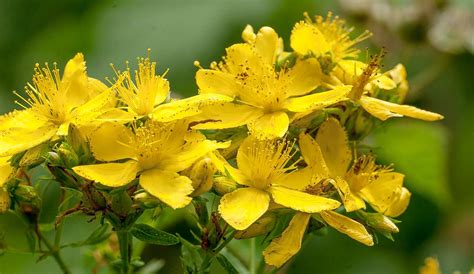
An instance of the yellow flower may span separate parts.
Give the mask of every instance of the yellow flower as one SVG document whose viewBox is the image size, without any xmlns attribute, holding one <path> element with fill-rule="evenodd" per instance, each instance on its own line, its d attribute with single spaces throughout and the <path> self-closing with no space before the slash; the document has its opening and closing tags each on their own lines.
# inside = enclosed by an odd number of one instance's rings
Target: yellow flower
<svg viewBox="0 0 474 274">
<path fill-rule="evenodd" d="M 158 121 L 162 122 L 166 122 L 192 116 L 200 113 L 203 106 L 212 105 L 218 103 L 232 101 L 232 97 L 216 94 L 210 94 L 202 96 L 196 96 L 184 99 L 169 102 L 170 92 L 170 86 L 168 80 L 164 78 L 165 72 L 162 76 L 156 75 L 156 62 L 152 62 L 149 57 L 138 59 L 138 69 L 134 73 L 134 78 L 128 66 L 126 71 L 122 73 L 114 69 L 117 76 L 117 82 L 114 89 L 117 93 L 125 111 L 117 109 L 107 115 L 105 119 L 129 121 L 146 116 L 149 116 Z M 149 48 L 148 54 L 151 52 Z"/>
<path fill-rule="evenodd" d="M 319 196 L 310 194 L 287 187 L 291 183 L 286 180 L 294 170 L 297 163 L 288 164 L 294 155 L 293 143 L 279 140 L 258 140 L 250 135 L 241 145 L 236 157 L 238 169 L 231 166 L 223 159 L 216 161 L 217 168 L 231 176 L 235 181 L 244 186 L 224 195 L 220 202 L 219 211 L 225 221 L 238 230 L 245 230 L 257 220 L 268 210 L 271 198 L 277 204 L 303 212 L 312 213 L 334 209 L 340 206 L 339 201 Z"/>
<path fill-rule="evenodd" d="M 10 165 L 9 161 L 9 157 L 0 157 L 0 214 L 1 214 L 7 211 L 10 206 L 10 198 L 8 192 L 5 190 L 4 185 L 6 182 L 11 176 L 13 172 L 13 168 Z"/>
<path fill-rule="evenodd" d="M 362 69 L 362 65 L 359 65 L 359 69 L 354 72 L 352 78 L 355 79 L 351 90 L 348 97 L 359 104 L 369 113 L 373 116 L 383 121 L 384 121 L 392 117 L 401 117 L 405 116 L 428 121 L 436 121 L 444 118 L 442 115 L 435 113 L 419 109 L 415 107 L 407 105 L 402 105 L 385 101 L 366 95 L 366 86 L 375 79 L 376 84 L 383 89 L 391 89 L 386 85 L 389 85 L 387 81 L 388 77 L 384 78 L 383 76 L 377 76 L 377 72 L 379 68 L 380 56 L 375 56 L 370 63 L 366 65 L 364 69 Z M 396 86 L 391 87 L 395 88 Z"/>
<path fill-rule="evenodd" d="M 202 114 L 197 116 L 202 121 L 209 121 L 198 125 L 194 128 L 228 128 L 243 125 L 247 125 L 251 134 L 260 139 L 269 139 L 283 136 L 287 132 L 293 113 L 308 112 L 320 109 L 346 99 L 350 87 L 338 87 L 333 90 L 307 95 L 320 85 L 321 70 L 319 64 L 315 59 L 297 60 L 294 66 L 290 68 L 284 66 L 278 71 L 275 66 L 278 53 L 281 52 L 281 44 L 278 35 L 272 28 L 262 27 L 256 35 L 251 28 L 247 27 L 244 31 L 243 36 L 247 43 L 235 44 L 226 49 L 227 54 L 223 62 L 211 64 L 211 69 L 199 69 L 196 75 L 196 79 L 201 95 L 220 94 L 235 98 L 235 102 L 205 108 Z"/>
<path fill-rule="evenodd" d="M 10 157 L 0 157 L 0 188 L 3 187 L 4 183 L 6 182 L 13 172 L 13 168 L 11 166 L 9 162 Z"/>
<path fill-rule="evenodd" d="M 85 64 L 83 55 L 79 53 L 67 63 L 62 78 L 56 66 L 51 70 L 47 64 L 45 68 L 40 68 L 37 63 L 33 80 L 33 84 L 28 84 L 26 88 L 26 98 L 17 94 L 23 102 L 17 102 L 26 109 L 0 116 L 0 157 L 14 154 L 31 148 L 47 141 L 55 136 L 67 135 L 69 124 L 73 123 L 79 126 L 86 124 L 93 120 L 107 110 L 107 107 L 114 103 L 115 97 L 113 91 L 108 89 L 104 84 L 97 80 L 87 77 Z"/>
<path fill-rule="evenodd" d="M 326 180 L 330 177 L 328 168 L 325 163 L 320 147 L 309 135 L 301 133 L 299 139 L 299 146 L 304 159 L 308 167 L 299 170 L 288 175 L 285 182 L 286 187 L 314 195 L 326 195 L 325 190 L 330 182 Z M 277 238 L 273 239 L 269 246 L 265 249 L 263 253 L 266 263 L 278 267 L 280 267 L 300 250 L 303 237 L 312 214 L 301 212 L 296 213 L 283 233 Z M 373 241 L 372 237 L 367 231 L 363 225 L 343 215 L 332 211 L 326 210 L 319 213 L 326 223 L 342 233 L 346 234 L 352 238 L 369 246 L 373 245 Z"/>
<path fill-rule="evenodd" d="M 346 27 L 344 20 L 339 19 L 337 16 L 333 18 L 330 12 L 325 19 L 321 16 L 315 16 L 315 22 L 305 13 L 306 20 L 296 24 L 293 29 L 291 35 L 291 46 L 295 52 L 303 56 L 310 55 L 320 58 L 328 57 L 331 63 L 328 70 L 330 71 L 334 63 L 337 63 L 346 58 L 357 58 L 360 50 L 353 48 L 354 45 L 368 38 L 372 35 L 367 31 L 363 33 L 354 39 L 349 38 L 352 28 Z M 318 59 L 324 63 L 325 59 Z"/>
<path fill-rule="evenodd" d="M 437 259 L 435 258 L 429 257 L 425 259 L 425 265 L 420 268 L 419 273 L 422 274 L 441 274 L 439 263 Z"/>
<path fill-rule="evenodd" d="M 124 160 L 120 162 L 107 163 L 81 166 L 73 168 L 76 173 L 90 180 L 97 181 L 106 186 L 115 187 L 126 185 L 138 176 L 140 185 L 148 192 L 173 208 L 180 208 L 185 206 L 192 200 L 188 195 L 193 193 L 192 180 L 177 173 L 189 167 L 196 161 L 215 149 L 228 147 L 228 144 L 207 140 L 197 132 L 188 130 L 188 123 L 182 120 L 166 123 L 162 123 L 149 120 L 141 127 L 135 128 L 134 132 L 121 124 L 108 122 L 101 125 L 91 136 L 90 145 L 95 158 L 100 161 L 109 161 Z"/>
<path fill-rule="evenodd" d="M 388 216 L 396 217 L 402 213 L 407 207 L 411 194 L 403 185 L 404 175 L 376 165 L 373 157 L 367 156 L 361 156 L 349 169 L 352 159 L 352 153 L 349 146 L 346 133 L 337 120 L 331 118 L 322 124 L 319 129 L 315 140 L 318 144 L 320 148 L 324 162 L 328 169 L 328 176 L 333 179 L 333 182 L 339 193 L 343 201 L 345 209 L 349 212 L 365 208 L 365 200 L 376 210 Z"/>
<path fill-rule="evenodd" d="M 335 77 L 330 78 L 330 79 L 334 85 L 356 85 L 359 76 L 363 74 L 364 70 L 368 65 L 363 62 L 355 60 L 341 60 L 330 74 Z M 364 87 L 362 87 L 364 90 L 371 93 L 375 87 L 386 90 L 390 90 L 396 88 L 396 83 L 388 75 L 379 73 L 378 67 L 374 69 L 372 74 L 368 76 L 368 78 Z"/>
</svg>

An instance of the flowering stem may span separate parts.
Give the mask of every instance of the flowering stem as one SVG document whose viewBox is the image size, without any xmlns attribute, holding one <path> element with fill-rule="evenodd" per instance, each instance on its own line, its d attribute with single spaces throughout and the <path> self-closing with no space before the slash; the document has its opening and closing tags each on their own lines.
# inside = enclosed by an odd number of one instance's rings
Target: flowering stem
<svg viewBox="0 0 474 274">
<path fill-rule="evenodd" d="M 40 241 L 42 241 L 46 246 L 62 271 L 65 274 L 71 274 L 71 272 L 66 265 L 63 260 L 60 254 L 60 250 L 59 247 L 53 246 L 42 234 L 38 229 L 37 234 L 38 236 Z"/>
<path fill-rule="evenodd" d="M 256 247 L 255 238 L 252 238 L 250 241 L 250 263 L 249 270 L 250 274 L 256 274 L 256 269 L 257 271 L 256 265 L 257 267 L 255 258 L 256 252 Z"/>
<path fill-rule="evenodd" d="M 122 274 L 126 274 L 130 273 L 131 245 L 131 239 L 130 234 L 128 230 L 119 230 L 118 232 L 117 230 L 117 235 L 119 244 L 120 254 L 122 262 Z"/>
</svg>

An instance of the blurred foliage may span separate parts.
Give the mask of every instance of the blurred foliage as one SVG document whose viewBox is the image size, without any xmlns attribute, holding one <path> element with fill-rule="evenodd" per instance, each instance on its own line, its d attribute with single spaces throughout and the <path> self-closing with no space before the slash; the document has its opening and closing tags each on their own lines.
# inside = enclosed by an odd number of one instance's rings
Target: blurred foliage
<svg viewBox="0 0 474 274">
<path fill-rule="evenodd" d="M 92 76 L 101 79 L 115 75 L 109 66 L 111 61 L 119 68 L 125 68 L 125 60 L 130 60 L 133 68 L 135 57 L 146 55 L 146 48 L 152 48 L 151 57 L 158 61 L 158 71 L 169 69 L 168 77 L 176 94 L 186 96 L 196 93 L 193 60 L 199 60 L 204 66 L 223 55 L 225 47 L 240 40 L 240 33 L 247 23 L 256 26 L 269 25 L 277 30 L 282 37 L 288 38 L 294 22 L 302 19 L 302 13 L 323 14 L 332 11 L 356 24 L 358 32 L 367 27 L 374 32 L 375 45 L 366 45 L 374 52 L 384 45 L 388 53 L 384 63 L 388 68 L 400 61 L 406 65 L 412 90 L 408 98 L 408 103 L 446 115 L 446 119 L 437 124 L 426 124 L 405 119 L 391 121 L 367 138 L 367 142 L 385 163 L 394 163 L 396 168 L 406 174 L 406 184 L 414 193 L 409 209 L 401 218 L 400 231 L 393 242 L 381 238 L 378 246 L 368 248 L 332 231 L 323 237 L 316 235 L 306 242 L 303 250 L 285 270 L 289 273 L 307 273 L 309 268 L 315 273 L 416 273 L 426 256 L 438 256 L 444 274 L 459 270 L 466 274 L 474 259 L 474 171 L 471 160 L 474 154 L 474 58 L 470 50 L 444 51 L 429 39 L 429 31 L 440 19 L 441 12 L 453 6 L 471 13 L 466 25 L 455 25 L 453 30 L 463 30 L 472 25 L 473 1 L 354 1 L 360 3 L 358 11 L 350 8 L 350 1 L 268 0 L 259 1 L 201 0 L 137 0 L 133 1 L 117 0 L 96 1 L 90 0 L 2 0 L 0 6 L 0 113 L 13 109 L 11 90 L 20 90 L 30 80 L 34 63 L 57 61 L 60 67 L 77 52 L 84 52 Z M 33 255 L 24 252 L 28 246 L 22 221 L 12 215 L 0 215 L 0 238 L 19 252 L 0 255 L 0 273 L 58 273 L 57 267 L 51 259 L 35 263 Z M 161 268 L 160 273 L 179 273 L 181 268 L 176 247 L 158 247 L 142 246 L 144 260 L 159 259 L 149 273 Z M 100 265 L 87 246 L 79 249 L 65 249 L 64 256 L 73 273 L 91 273 L 91 269 Z M 63 235 L 67 243 L 87 238 L 98 226 L 97 221 L 72 216 L 66 219 Z M 42 221 L 47 228 L 57 213 L 59 191 L 55 183 L 46 181 L 41 186 L 44 203 Z M 158 218 L 159 227 L 171 232 L 177 232 L 184 238 L 191 237 L 185 209 L 178 214 L 165 214 Z M 422 16 L 400 21 L 386 19 L 384 7 L 381 3 L 395 4 L 394 10 L 410 10 L 415 6 L 423 8 Z M 239 260 L 248 260 L 248 241 L 242 240 L 224 252 L 237 268 Z M 220 273 L 224 271 L 220 265 L 214 265 L 214 272 Z M 142 222 L 152 222 L 149 215 Z"/>
</svg>

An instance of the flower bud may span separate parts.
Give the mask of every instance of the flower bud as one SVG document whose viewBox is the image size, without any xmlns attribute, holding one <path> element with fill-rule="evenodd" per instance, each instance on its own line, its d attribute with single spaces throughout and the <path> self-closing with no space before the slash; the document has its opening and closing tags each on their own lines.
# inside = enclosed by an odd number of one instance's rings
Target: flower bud
<svg viewBox="0 0 474 274">
<path fill-rule="evenodd" d="M 368 226 L 369 226 L 373 228 L 382 233 L 398 233 L 399 231 L 398 227 L 395 224 L 391 219 L 380 213 L 368 213 L 361 211 L 360 210 L 359 215 L 363 218 L 364 218 Z"/>
<path fill-rule="evenodd" d="M 134 195 L 133 199 L 137 205 L 138 204 L 141 208 L 146 209 L 150 209 L 155 208 L 161 204 L 161 202 L 156 198 L 149 194 L 145 192 L 142 192 L 135 195 Z"/>
<path fill-rule="evenodd" d="M 192 181 L 194 191 L 191 196 L 197 196 L 208 191 L 212 188 L 213 176 L 216 171 L 215 167 L 210 158 L 203 158 L 195 163 L 191 168 L 189 172 L 189 177 Z"/>
<path fill-rule="evenodd" d="M 369 134 L 373 127 L 373 120 L 372 120 L 368 117 L 367 117 L 363 111 L 359 111 L 358 113 L 357 111 L 357 117 L 355 118 L 354 129 L 354 133 L 358 136 L 366 136 Z"/>
<path fill-rule="evenodd" d="M 48 168 L 51 174 L 55 176 L 56 180 L 62 185 L 72 188 L 77 188 L 77 183 L 71 175 L 69 174 L 63 169 L 59 167 L 55 166 L 48 166 Z M 59 157 L 56 153 L 52 152 L 49 154 L 56 158 L 56 156 L 57 156 L 59 160 Z"/>
<path fill-rule="evenodd" d="M 39 212 L 41 205 L 41 200 L 34 188 L 34 187 L 26 185 L 18 185 L 14 190 L 13 195 L 14 199 L 19 203 L 21 207 L 25 212 L 26 213 L 36 215 L 34 214 L 40 213 Z"/>
<path fill-rule="evenodd" d="M 71 146 L 72 150 L 73 150 L 79 155 L 84 153 L 89 154 L 90 152 L 89 146 L 86 140 L 86 139 L 76 126 L 72 124 L 70 124 L 68 131 L 67 141 Z"/>
<path fill-rule="evenodd" d="M 236 188 L 237 190 L 237 183 L 231 179 L 227 177 L 221 176 L 214 178 L 214 190 L 218 193 L 222 195 L 234 191 Z"/>
<path fill-rule="evenodd" d="M 112 196 L 111 203 L 111 208 L 113 212 L 120 216 L 124 217 L 127 216 L 132 208 L 132 204 L 133 204 L 132 200 L 128 193 L 125 191 L 119 191 L 118 193 L 114 193 Z"/>
<path fill-rule="evenodd" d="M 235 233 L 234 237 L 238 239 L 246 239 L 256 237 L 262 235 L 263 235 L 269 232 L 275 227 L 276 221 L 276 214 L 272 213 L 267 213 L 262 217 L 252 224 L 251 226 L 244 230 L 238 231 Z"/>
<path fill-rule="evenodd" d="M 2 187 L 0 187 L 0 214 L 7 212 L 10 207 L 11 200 L 7 191 Z"/>
<path fill-rule="evenodd" d="M 74 167 L 78 165 L 79 165 L 79 159 L 77 155 L 74 151 L 71 146 L 65 143 L 64 143 L 58 148 L 57 152 L 65 166 L 65 167 L 70 168 Z"/>
</svg>

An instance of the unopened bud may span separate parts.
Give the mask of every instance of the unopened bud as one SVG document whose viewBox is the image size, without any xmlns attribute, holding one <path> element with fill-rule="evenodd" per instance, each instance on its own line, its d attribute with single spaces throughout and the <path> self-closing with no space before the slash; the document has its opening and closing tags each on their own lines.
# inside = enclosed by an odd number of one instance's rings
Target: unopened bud
<svg viewBox="0 0 474 274">
<path fill-rule="evenodd" d="M 258 236 L 263 235 L 269 232 L 275 227 L 276 221 L 276 215 L 273 213 L 268 213 L 259 219 L 251 225 L 251 226 L 244 230 L 238 231 L 236 232 L 234 237 L 238 239 L 245 239 L 252 238 Z"/>
<path fill-rule="evenodd" d="M 123 217 L 127 216 L 132 208 L 132 204 L 133 204 L 132 200 L 129 195 L 126 191 L 121 191 L 112 195 L 111 206 L 111 210 L 112 208 L 113 212 L 120 216 L 124 216 Z"/>
<path fill-rule="evenodd" d="M 71 146 L 64 143 L 58 148 L 57 152 L 62 161 L 67 168 L 71 168 L 76 166 L 79 165 L 79 159 L 77 155 L 74 151 Z"/>
<path fill-rule="evenodd" d="M 237 190 L 237 183 L 231 179 L 227 177 L 221 176 L 214 178 L 214 190 L 218 193 L 222 195 L 234 191 L 236 188 Z"/>
<path fill-rule="evenodd" d="M 398 233 L 399 231 L 398 227 L 395 224 L 391 219 L 380 213 L 368 213 L 361 211 L 360 210 L 359 215 L 363 218 L 364 218 L 368 226 L 369 226 L 373 228 L 382 233 Z"/>
<path fill-rule="evenodd" d="M 2 187 L 0 187 L 0 214 L 7 212 L 10 207 L 11 200 L 7 191 Z"/>
<path fill-rule="evenodd" d="M 141 208 L 146 209 L 150 209 L 155 208 L 161 204 L 161 203 L 158 199 L 151 195 L 145 192 L 143 192 L 136 194 L 133 198 L 133 199 L 137 205 L 138 204 Z"/>
<path fill-rule="evenodd" d="M 71 147 L 77 154 L 88 153 L 89 153 L 89 146 L 86 140 L 86 139 L 75 125 L 71 124 L 69 125 L 67 140 Z"/>
<path fill-rule="evenodd" d="M 356 119 L 355 117 L 354 128 L 354 133 L 358 136 L 367 136 L 370 131 L 372 130 L 373 126 L 373 120 L 372 120 L 362 111 L 358 111 Z"/>
<path fill-rule="evenodd" d="M 192 167 L 189 173 L 189 177 L 192 181 L 194 191 L 191 196 L 197 196 L 208 191 L 212 188 L 213 180 L 213 176 L 216 171 L 215 167 L 210 158 L 205 158 L 196 162 Z"/>
<path fill-rule="evenodd" d="M 41 205 L 41 200 L 34 188 L 34 187 L 26 185 L 19 185 L 15 188 L 14 192 L 14 196 L 15 200 L 25 205 L 28 205 L 35 209 L 39 210 L 39 209 Z"/>
</svg>

